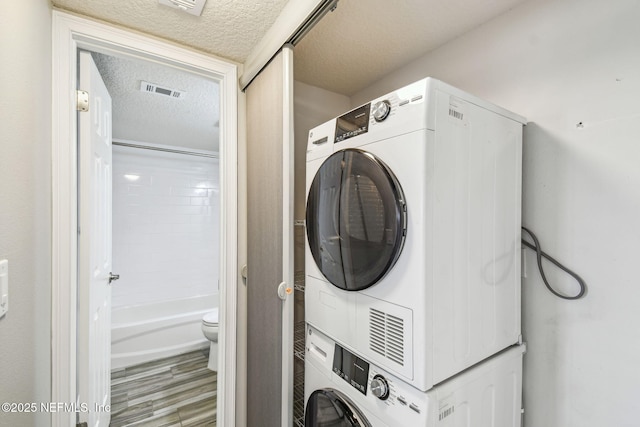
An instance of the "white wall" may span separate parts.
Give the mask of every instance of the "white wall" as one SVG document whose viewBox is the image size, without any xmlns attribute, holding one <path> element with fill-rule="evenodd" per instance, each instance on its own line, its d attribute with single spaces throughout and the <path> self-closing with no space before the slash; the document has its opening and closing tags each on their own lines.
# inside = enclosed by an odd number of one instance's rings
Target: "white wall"
<svg viewBox="0 0 640 427">
<path fill-rule="evenodd" d="M 15 2 L 0 2 L 0 131 L 0 259 L 9 259 L 9 311 L 0 321 L 0 402 L 47 402 L 51 400 L 50 371 L 51 239 L 50 208 L 51 162 L 51 7 L 48 0 L 32 0 Z M 0 411 L 0 426 L 45 426 L 50 424 L 48 413 L 8 414 Z"/>
<path fill-rule="evenodd" d="M 113 270 L 122 277 L 113 286 L 113 308 L 141 305 L 177 299 L 214 294 L 218 292 L 219 265 L 219 161 L 215 159 L 116 146 L 113 151 Z"/>
<path fill-rule="evenodd" d="M 635 0 L 532 0 L 421 58 L 352 97 L 353 106 L 425 76 L 434 76 L 529 118 L 524 137 L 523 224 L 536 231 L 545 250 L 578 272 L 589 285 L 587 297 L 578 301 L 561 301 L 543 287 L 531 253 L 527 253 L 523 297 L 523 330 L 529 348 L 525 358 L 524 398 L 527 427 L 629 427 L 638 425 L 637 401 L 640 396 L 640 345 L 638 337 L 640 288 L 635 270 L 640 246 L 640 104 L 640 3 Z M 560 290 L 575 291 L 573 282 L 547 266 L 548 275 Z"/>
</svg>

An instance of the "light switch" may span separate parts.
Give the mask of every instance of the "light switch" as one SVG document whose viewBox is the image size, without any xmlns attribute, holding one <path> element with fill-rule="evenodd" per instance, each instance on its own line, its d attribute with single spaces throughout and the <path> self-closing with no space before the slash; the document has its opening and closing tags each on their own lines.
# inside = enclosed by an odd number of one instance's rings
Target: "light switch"
<svg viewBox="0 0 640 427">
<path fill-rule="evenodd" d="M 8 260 L 0 260 L 0 318 L 4 316 L 8 310 Z"/>
</svg>

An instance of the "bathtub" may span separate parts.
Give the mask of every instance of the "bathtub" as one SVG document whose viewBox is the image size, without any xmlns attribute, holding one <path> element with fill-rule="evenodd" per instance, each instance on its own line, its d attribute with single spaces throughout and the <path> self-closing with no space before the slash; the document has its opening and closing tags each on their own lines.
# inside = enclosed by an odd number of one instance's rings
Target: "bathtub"
<svg viewBox="0 0 640 427">
<path fill-rule="evenodd" d="M 209 345 L 201 330 L 201 323 L 203 315 L 218 305 L 218 294 L 192 297 L 143 305 L 127 306 L 113 309 L 112 313 L 111 344 L 111 356 L 112 370 L 205 348 Z"/>
</svg>

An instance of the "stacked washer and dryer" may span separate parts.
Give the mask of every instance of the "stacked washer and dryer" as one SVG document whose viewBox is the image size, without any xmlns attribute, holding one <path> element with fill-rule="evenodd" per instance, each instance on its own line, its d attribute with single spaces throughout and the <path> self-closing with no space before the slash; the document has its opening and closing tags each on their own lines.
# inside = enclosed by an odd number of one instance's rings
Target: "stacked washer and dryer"
<svg viewBox="0 0 640 427">
<path fill-rule="evenodd" d="M 381 97 L 310 130 L 307 149 L 307 186 L 305 289 L 306 342 L 305 347 L 305 426 L 328 426 L 516 427 L 521 425 L 522 357 L 520 287 L 521 163 L 524 118 L 429 77 Z"/>
</svg>

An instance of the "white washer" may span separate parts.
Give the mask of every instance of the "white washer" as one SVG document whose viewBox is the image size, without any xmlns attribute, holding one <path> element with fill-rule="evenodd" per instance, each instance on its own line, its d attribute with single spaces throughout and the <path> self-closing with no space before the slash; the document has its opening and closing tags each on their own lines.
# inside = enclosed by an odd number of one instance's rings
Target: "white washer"
<svg viewBox="0 0 640 427">
<path fill-rule="evenodd" d="M 429 77 L 377 99 L 309 131 L 307 169 L 306 321 L 333 339 L 423 391 L 520 340 L 520 256 L 522 127 L 526 119 Z"/>
<path fill-rule="evenodd" d="M 522 376 L 522 361 L 525 345 L 516 345 L 444 382 L 425 392 L 420 391 L 382 369 L 351 353 L 317 330 L 309 326 L 307 333 L 305 363 L 305 427 L 335 426 L 386 427 L 408 426 L 421 427 L 474 427 L 479 425 L 491 427 L 517 427 L 521 426 L 522 402 L 521 388 Z"/>
</svg>

